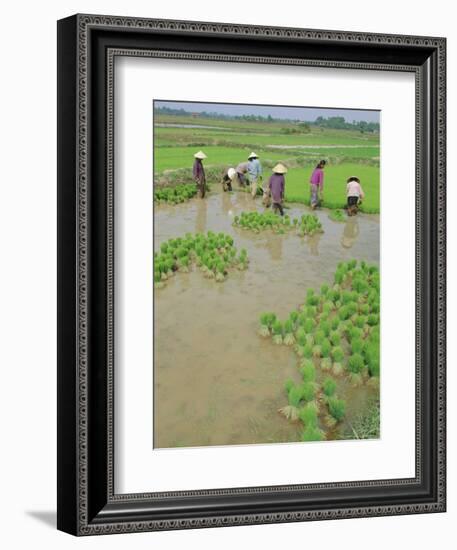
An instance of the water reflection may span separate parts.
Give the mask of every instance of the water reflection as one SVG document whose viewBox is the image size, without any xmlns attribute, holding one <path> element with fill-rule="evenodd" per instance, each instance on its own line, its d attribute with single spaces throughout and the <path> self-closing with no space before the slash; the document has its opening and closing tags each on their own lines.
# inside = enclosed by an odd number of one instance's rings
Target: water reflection
<svg viewBox="0 0 457 550">
<path fill-rule="evenodd" d="M 341 239 L 341 244 L 344 248 L 348 249 L 352 247 L 356 241 L 359 234 L 359 227 L 358 222 L 355 216 L 347 219 L 343 231 Z"/>
<path fill-rule="evenodd" d="M 196 207 L 195 228 L 195 232 L 205 233 L 207 229 L 207 212 L 208 204 L 207 200 L 197 198 L 196 201 Z"/>
</svg>

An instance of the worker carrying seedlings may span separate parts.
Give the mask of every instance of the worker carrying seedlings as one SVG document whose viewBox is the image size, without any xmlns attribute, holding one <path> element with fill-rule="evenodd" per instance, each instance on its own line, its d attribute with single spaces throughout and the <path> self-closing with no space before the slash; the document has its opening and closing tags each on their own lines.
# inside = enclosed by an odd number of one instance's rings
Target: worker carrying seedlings
<svg viewBox="0 0 457 550">
<path fill-rule="evenodd" d="M 314 209 L 319 206 L 320 206 L 323 201 L 324 168 L 327 162 L 325 160 L 321 160 L 313 171 L 310 178 L 310 204 L 312 209 Z"/>
<path fill-rule="evenodd" d="M 223 189 L 224 192 L 228 191 L 232 191 L 232 182 L 236 177 L 236 170 L 232 167 L 230 167 L 225 169 L 222 175 L 222 178 L 221 182 Z"/>
<path fill-rule="evenodd" d="M 282 163 L 278 163 L 273 169 L 273 173 L 269 180 L 269 185 L 268 185 L 271 196 L 273 212 L 279 211 L 280 215 L 283 216 L 284 214 L 282 205 L 284 200 L 285 188 L 285 178 L 284 174 L 287 173 L 287 169 Z"/>
<path fill-rule="evenodd" d="M 348 216 L 356 215 L 358 211 L 358 207 L 365 195 L 361 186 L 359 177 L 352 176 L 348 178 L 346 187 L 347 203 L 347 212 Z"/>
<path fill-rule="evenodd" d="M 248 158 L 248 170 L 249 180 L 251 187 L 251 195 L 254 199 L 256 197 L 258 185 L 260 184 L 262 177 L 262 168 L 256 152 L 251 152 Z"/>
<path fill-rule="evenodd" d="M 207 158 L 207 155 L 203 151 L 199 151 L 193 155 L 195 159 L 193 166 L 193 177 L 196 183 L 197 189 L 199 193 L 200 198 L 204 198 L 206 191 L 206 182 L 205 173 L 203 165 L 202 160 Z"/>
<path fill-rule="evenodd" d="M 244 162 L 237 165 L 236 170 L 236 174 L 238 179 L 239 185 L 244 188 L 247 184 L 247 175 L 249 167 L 249 163 L 248 162 Z"/>
</svg>

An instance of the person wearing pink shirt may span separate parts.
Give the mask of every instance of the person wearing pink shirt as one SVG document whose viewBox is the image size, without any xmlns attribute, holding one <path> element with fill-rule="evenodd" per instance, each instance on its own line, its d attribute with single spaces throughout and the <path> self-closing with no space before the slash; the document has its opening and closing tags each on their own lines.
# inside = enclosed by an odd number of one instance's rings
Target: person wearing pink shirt
<svg viewBox="0 0 457 550">
<path fill-rule="evenodd" d="M 323 201 L 324 168 L 327 162 L 325 160 L 321 160 L 316 167 L 312 173 L 310 179 L 310 204 L 313 210 Z"/>
<path fill-rule="evenodd" d="M 358 205 L 365 196 L 358 177 L 352 176 L 348 178 L 346 187 L 347 203 L 347 212 L 349 216 L 357 214 L 358 209 Z"/>
</svg>

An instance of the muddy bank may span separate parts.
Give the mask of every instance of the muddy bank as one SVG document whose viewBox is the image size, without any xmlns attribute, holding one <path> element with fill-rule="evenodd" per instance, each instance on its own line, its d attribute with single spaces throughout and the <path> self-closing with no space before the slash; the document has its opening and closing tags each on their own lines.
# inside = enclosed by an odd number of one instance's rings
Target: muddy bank
<svg viewBox="0 0 457 550">
<path fill-rule="evenodd" d="M 300 381 L 296 357 L 290 348 L 275 345 L 257 335 L 259 313 L 272 310 L 284 318 L 304 299 L 307 288 L 331 282 L 337 263 L 354 258 L 379 264 L 379 217 L 360 214 L 344 223 L 332 222 L 325 211 L 317 211 L 325 232 L 309 238 L 299 238 L 295 234 L 277 235 L 270 233 L 252 234 L 232 227 L 233 217 L 243 211 L 263 208 L 246 193 L 221 194 L 213 193 L 204 202 L 198 199 L 176 206 L 155 206 L 155 247 L 166 240 L 189 232 L 220 231 L 233 235 L 237 246 L 248 250 L 251 265 L 247 271 L 234 273 L 222 284 L 206 279 L 197 271 L 177 275 L 167 282 L 166 288 L 155 291 L 154 446 L 161 447 L 261 443 L 298 441 L 302 426 L 290 423 L 276 411 L 287 403 L 283 385 L 287 377 Z M 375 390 L 364 388 L 357 390 L 348 402 L 347 421 L 364 406 Z M 292 218 L 310 211 L 306 206 L 294 206 L 287 210 Z"/>
</svg>

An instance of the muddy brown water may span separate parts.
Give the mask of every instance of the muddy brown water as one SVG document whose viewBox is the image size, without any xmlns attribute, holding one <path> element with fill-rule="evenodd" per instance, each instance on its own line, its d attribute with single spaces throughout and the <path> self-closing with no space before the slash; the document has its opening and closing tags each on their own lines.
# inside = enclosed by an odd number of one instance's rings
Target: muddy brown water
<svg viewBox="0 0 457 550">
<path fill-rule="evenodd" d="M 300 238 L 292 232 L 285 235 L 276 235 L 270 232 L 256 234 L 232 227 L 233 217 L 243 211 L 263 209 L 258 198 L 254 203 L 249 194 L 240 192 L 227 194 L 213 192 L 204 200 L 197 199 L 175 206 L 155 205 L 154 240 L 156 250 L 162 242 L 192 232 L 221 231 L 233 235 L 238 248 L 246 247 L 250 260 L 249 270 L 231 272 L 224 283 L 206 279 L 196 268 L 189 273 L 178 273 L 168 281 L 165 287 L 154 292 L 154 444 L 156 448 L 300 441 L 302 425 L 289 422 L 277 410 L 287 404 L 283 383 L 288 378 L 301 379 L 298 369 L 298 359 L 292 348 L 277 345 L 257 335 L 259 314 L 265 311 L 273 311 L 283 319 L 304 300 L 308 287 L 319 288 L 323 283 L 331 284 L 337 263 L 354 258 L 379 265 L 379 216 L 360 214 L 344 223 L 332 222 L 325 210 L 315 212 L 323 224 L 324 233 L 311 237 Z M 330 434 L 336 439 L 377 390 L 365 386 L 355 389 L 339 381 L 338 393 L 347 400 L 346 421 Z M 309 212 L 308 207 L 296 205 L 286 210 L 293 218 Z"/>
</svg>

